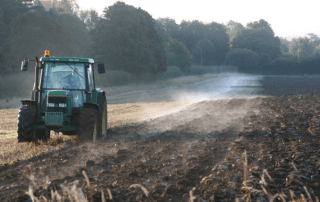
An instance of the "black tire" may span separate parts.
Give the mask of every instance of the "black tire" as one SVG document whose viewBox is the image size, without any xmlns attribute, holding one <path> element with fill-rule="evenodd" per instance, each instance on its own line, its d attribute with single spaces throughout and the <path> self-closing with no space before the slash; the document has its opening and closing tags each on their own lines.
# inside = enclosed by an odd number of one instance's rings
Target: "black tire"
<svg viewBox="0 0 320 202">
<path fill-rule="evenodd" d="M 89 141 L 95 141 L 98 135 L 98 109 L 94 108 L 88 108 L 90 107 L 86 108 L 83 108 L 80 113 L 79 115 L 77 133 L 78 137 L 80 142 Z"/>
<path fill-rule="evenodd" d="M 43 140 L 45 142 L 50 139 L 50 130 L 38 129 L 40 130 L 35 131 L 35 136 L 37 140 Z"/>
<path fill-rule="evenodd" d="M 106 98 L 104 94 L 102 94 L 101 107 L 101 113 L 99 113 L 99 117 L 98 132 L 98 138 L 106 138 L 107 136 L 107 126 L 108 120 L 107 103 Z"/>
<path fill-rule="evenodd" d="M 37 115 L 37 106 L 35 105 L 22 105 L 20 108 L 19 114 L 18 117 L 18 127 L 17 131 L 18 135 L 18 142 L 28 142 L 35 141 L 34 132 L 33 128 Z"/>
</svg>

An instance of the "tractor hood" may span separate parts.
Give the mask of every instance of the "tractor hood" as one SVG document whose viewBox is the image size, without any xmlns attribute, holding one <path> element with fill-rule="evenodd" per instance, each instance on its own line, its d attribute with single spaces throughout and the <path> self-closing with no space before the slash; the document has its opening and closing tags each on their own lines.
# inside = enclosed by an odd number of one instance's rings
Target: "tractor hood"
<svg viewBox="0 0 320 202">
<path fill-rule="evenodd" d="M 52 90 L 48 91 L 48 98 L 49 96 L 52 97 L 66 97 L 67 95 L 71 95 L 71 92 L 68 90 Z"/>
</svg>

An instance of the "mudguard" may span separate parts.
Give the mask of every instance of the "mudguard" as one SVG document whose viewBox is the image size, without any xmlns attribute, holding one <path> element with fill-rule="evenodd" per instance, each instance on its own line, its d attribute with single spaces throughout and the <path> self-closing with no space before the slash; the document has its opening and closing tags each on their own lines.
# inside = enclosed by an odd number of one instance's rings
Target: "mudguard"
<svg viewBox="0 0 320 202">
<path fill-rule="evenodd" d="M 37 105 L 37 102 L 33 100 L 21 100 L 23 106 L 24 105 Z"/>
</svg>

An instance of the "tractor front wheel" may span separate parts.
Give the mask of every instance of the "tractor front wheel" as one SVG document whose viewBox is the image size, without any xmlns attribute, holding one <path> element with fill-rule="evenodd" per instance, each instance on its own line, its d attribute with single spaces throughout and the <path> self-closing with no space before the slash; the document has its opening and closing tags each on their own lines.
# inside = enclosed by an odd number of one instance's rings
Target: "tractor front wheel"
<svg viewBox="0 0 320 202">
<path fill-rule="evenodd" d="M 29 104 L 31 105 L 22 105 L 20 108 L 19 114 L 18 117 L 18 127 L 17 131 L 18 135 L 18 142 L 28 142 L 35 141 L 34 136 L 34 132 L 33 128 L 37 115 L 37 106 L 35 105 Z"/>
<path fill-rule="evenodd" d="M 97 139 L 98 133 L 98 110 L 99 109 L 87 107 L 89 108 L 83 108 L 79 114 L 78 125 L 77 136 L 78 134 L 79 141 L 83 142 L 86 141 L 94 141 Z"/>
</svg>

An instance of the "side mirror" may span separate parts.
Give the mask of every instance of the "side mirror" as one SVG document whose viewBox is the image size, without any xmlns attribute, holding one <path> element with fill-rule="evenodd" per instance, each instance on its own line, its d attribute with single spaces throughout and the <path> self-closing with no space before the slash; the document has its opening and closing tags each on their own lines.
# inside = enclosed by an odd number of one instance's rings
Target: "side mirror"
<svg viewBox="0 0 320 202">
<path fill-rule="evenodd" d="M 28 60 L 23 60 L 21 64 L 21 71 L 27 71 L 28 65 Z"/>
<path fill-rule="evenodd" d="M 98 73 L 101 74 L 105 73 L 105 70 L 104 63 L 100 63 L 99 65 L 98 63 Z"/>
</svg>

